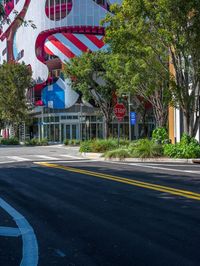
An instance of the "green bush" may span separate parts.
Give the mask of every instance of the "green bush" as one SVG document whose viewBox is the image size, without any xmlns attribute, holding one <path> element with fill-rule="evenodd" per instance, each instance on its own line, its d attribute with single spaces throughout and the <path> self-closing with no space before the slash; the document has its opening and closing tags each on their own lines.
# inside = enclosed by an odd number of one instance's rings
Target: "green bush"
<svg viewBox="0 0 200 266">
<path fill-rule="evenodd" d="M 104 154 L 104 157 L 107 158 L 111 159 L 112 158 L 120 158 L 118 159 L 122 160 L 126 158 L 130 158 L 131 157 L 130 153 L 128 149 L 119 148 L 119 149 L 108 151 Z"/>
<path fill-rule="evenodd" d="M 152 136 L 152 140 L 157 143 L 162 144 L 163 144 L 169 141 L 169 139 L 168 134 L 166 129 L 162 127 L 158 128 L 157 128 L 153 130 Z"/>
<path fill-rule="evenodd" d="M 33 138 L 25 142 L 25 145 L 30 146 L 47 146 L 48 144 L 48 139 L 45 138 L 40 140 L 37 138 Z"/>
<path fill-rule="evenodd" d="M 127 139 L 120 139 L 120 144 L 119 142 L 120 146 L 127 147 L 129 146 L 131 142 Z M 118 139 L 115 139 L 117 142 L 118 145 Z"/>
<path fill-rule="evenodd" d="M 39 145 L 39 139 L 35 138 L 33 138 L 25 142 L 25 145 L 35 146 Z"/>
<path fill-rule="evenodd" d="M 40 146 L 47 146 L 48 144 L 48 139 L 46 138 L 44 138 L 40 140 L 39 143 Z"/>
<path fill-rule="evenodd" d="M 13 137 L 12 138 L 6 139 L 2 138 L 1 140 L 1 144 L 4 145 L 19 145 L 19 140 L 17 138 Z"/>
<path fill-rule="evenodd" d="M 64 142 L 64 145 L 69 145 L 69 140 L 67 138 Z"/>
<path fill-rule="evenodd" d="M 185 134 L 183 134 L 180 143 L 174 144 L 168 144 L 164 145 L 164 155 L 165 155 L 172 158 L 183 158 L 187 159 L 192 158 L 200 158 L 200 146 L 197 140 Z"/>
<path fill-rule="evenodd" d="M 80 140 L 76 139 L 69 139 L 71 140 L 66 139 L 64 142 L 65 145 L 69 145 L 76 146 L 80 145 Z"/>
<path fill-rule="evenodd" d="M 119 140 L 110 138 L 111 139 L 95 139 L 87 141 L 85 141 L 81 143 L 80 152 L 89 152 L 104 153 L 104 152 L 118 148 L 118 141 Z M 121 140 L 120 145 L 121 146 L 127 145 L 127 141 Z"/>
<path fill-rule="evenodd" d="M 138 158 L 149 158 L 158 157 L 163 155 L 163 149 L 162 145 L 156 143 L 147 139 L 140 139 L 132 146 L 131 153 L 132 156 Z"/>
<path fill-rule="evenodd" d="M 81 142 L 79 151 L 82 152 L 93 152 L 92 147 L 92 141 L 90 140 L 85 141 Z"/>
<path fill-rule="evenodd" d="M 93 152 L 102 153 L 110 150 L 115 149 L 118 147 L 118 143 L 116 139 L 96 139 L 98 140 L 93 140 L 91 146 L 92 146 L 92 150 Z"/>
</svg>

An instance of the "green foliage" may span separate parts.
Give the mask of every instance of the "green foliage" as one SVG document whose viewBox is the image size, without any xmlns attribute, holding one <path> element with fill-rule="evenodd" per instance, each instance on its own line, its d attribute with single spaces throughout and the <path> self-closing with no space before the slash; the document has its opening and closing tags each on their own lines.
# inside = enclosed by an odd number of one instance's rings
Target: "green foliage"
<svg viewBox="0 0 200 266">
<path fill-rule="evenodd" d="M 153 131 L 152 135 L 152 139 L 153 141 L 158 143 L 160 144 L 164 144 L 169 140 L 168 133 L 166 129 L 161 127 L 162 128 L 157 128 Z"/>
<path fill-rule="evenodd" d="M 165 155 L 172 158 L 183 158 L 187 159 L 192 158 L 200 158 L 200 146 L 197 140 L 185 134 L 183 134 L 180 143 L 174 144 L 168 144 L 164 145 L 164 155 Z"/>
<path fill-rule="evenodd" d="M 107 151 L 104 155 L 104 157 L 110 159 L 115 158 L 119 158 L 117 159 L 123 160 L 123 159 L 131 157 L 131 155 L 128 149 L 120 148 L 119 149 L 111 150 L 112 151 Z"/>
<path fill-rule="evenodd" d="M 74 139 L 69 139 L 71 140 L 67 139 L 64 141 L 65 146 L 66 145 L 76 146 L 80 145 L 80 140 Z"/>
<path fill-rule="evenodd" d="M 92 147 L 92 141 L 90 140 L 85 141 L 81 142 L 80 149 L 79 151 L 82 152 L 89 152 L 87 153 L 92 152 L 93 152 Z"/>
<path fill-rule="evenodd" d="M 35 138 L 33 138 L 25 142 L 25 145 L 30 146 L 38 146 L 39 144 L 39 139 Z"/>
<path fill-rule="evenodd" d="M 102 139 L 97 139 L 92 142 L 92 148 L 93 152 L 102 153 L 109 150 L 113 149 L 117 147 L 117 141 L 114 139 L 106 139 L 108 140 Z"/>
<path fill-rule="evenodd" d="M 45 138 L 40 140 L 37 138 L 33 138 L 25 142 L 25 145 L 30 146 L 47 146 L 48 144 L 48 139 Z"/>
<path fill-rule="evenodd" d="M 67 138 L 64 142 L 64 145 L 67 145 L 65 146 L 69 145 L 69 140 Z"/>
<path fill-rule="evenodd" d="M 25 120 L 27 118 L 28 108 L 26 101 L 26 89 L 32 86 L 32 77 L 31 79 L 32 74 L 25 64 L 11 63 L 4 63 L 0 67 L 0 81 L 1 79 L 0 86 L 0 120 L 6 123 L 18 123 Z"/>
<path fill-rule="evenodd" d="M 72 88 L 77 91 L 81 93 L 83 98 L 88 101 L 91 100 L 98 106 L 106 122 L 105 125 L 105 134 L 108 138 L 108 125 L 112 119 L 113 109 L 113 95 L 116 90 L 116 86 L 114 80 L 109 77 L 108 73 L 108 69 L 111 67 L 108 63 L 110 59 L 111 55 L 107 52 L 103 51 L 88 53 L 83 53 L 81 56 L 72 58 L 70 61 L 65 63 L 64 70 L 65 76 L 70 79 Z"/>
<path fill-rule="evenodd" d="M 113 16 L 109 15 L 105 21 L 110 24 L 106 31 L 106 41 L 110 46 L 115 55 L 115 60 L 111 63 L 110 71 L 115 73 L 117 83 L 118 87 L 128 91 L 132 89 L 147 99 L 152 103 L 157 121 L 161 120 L 161 124 L 163 124 L 162 117 L 166 117 L 168 102 L 173 100 L 172 104 L 182 109 L 186 126 L 184 129 L 190 136 L 195 136 L 197 128 L 195 125 L 199 123 L 198 108 L 200 91 L 198 90 L 200 77 L 200 15 L 200 1 L 194 0 L 156 0 L 152 1 L 148 0 L 123 0 L 121 7 L 115 5 L 111 7 L 114 14 Z M 169 62 L 174 66 L 169 68 Z M 194 124 L 190 122 L 194 120 Z"/>
<path fill-rule="evenodd" d="M 12 138 L 6 139 L 2 138 L 0 141 L 1 144 L 4 145 L 19 145 L 20 144 L 18 139 L 16 138 Z"/>
<path fill-rule="evenodd" d="M 139 139 L 132 147 L 131 152 L 132 156 L 138 158 L 136 157 L 143 158 L 151 158 L 158 157 L 163 155 L 163 149 L 162 145 L 160 145 L 154 142 L 147 139 Z"/>
<path fill-rule="evenodd" d="M 46 138 L 44 138 L 40 140 L 39 143 L 40 146 L 48 146 L 48 139 Z"/>
<path fill-rule="evenodd" d="M 81 142 L 80 151 L 81 152 L 88 152 L 103 153 L 107 151 L 113 150 L 118 148 L 118 139 L 108 138 L 110 139 L 97 139 L 86 141 Z M 120 143 L 119 144 L 121 148 L 127 148 L 129 144 L 129 141 L 127 140 L 120 139 Z"/>
</svg>

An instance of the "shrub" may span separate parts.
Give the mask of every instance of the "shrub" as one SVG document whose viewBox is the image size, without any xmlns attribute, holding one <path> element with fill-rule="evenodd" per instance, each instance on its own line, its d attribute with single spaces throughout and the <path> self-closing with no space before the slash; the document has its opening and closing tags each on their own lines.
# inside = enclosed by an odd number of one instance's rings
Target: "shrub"
<svg viewBox="0 0 200 266">
<path fill-rule="evenodd" d="M 116 139 L 96 139 L 98 140 L 93 140 L 91 146 L 92 144 L 92 150 L 93 152 L 102 153 L 110 150 L 115 149 L 118 147 L 118 143 Z"/>
<path fill-rule="evenodd" d="M 25 146 L 26 145 L 34 146 L 39 145 L 39 139 L 35 138 L 33 138 L 25 142 Z"/>
<path fill-rule="evenodd" d="M 164 155 L 165 155 L 172 158 L 183 158 L 187 159 L 192 158 L 199 158 L 200 156 L 200 146 L 197 140 L 185 134 L 183 134 L 180 143 L 174 144 L 166 144 L 164 147 Z"/>
<path fill-rule="evenodd" d="M 169 141 L 168 134 L 166 129 L 162 127 L 158 128 L 155 128 L 157 129 L 153 130 L 152 136 L 152 140 L 157 143 L 162 144 L 163 144 Z"/>
<path fill-rule="evenodd" d="M 66 139 L 64 142 L 65 145 L 69 145 L 76 146 L 80 145 L 81 141 L 77 139 L 69 139 L 71 140 Z"/>
<path fill-rule="evenodd" d="M 93 152 L 92 147 L 92 141 L 90 140 L 85 141 L 81 142 L 80 148 L 79 151 L 82 152 Z"/>
<path fill-rule="evenodd" d="M 2 138 L 1 140 L 1 144 L 4 145 L 19 145 L 19 140 L 17 138 L 13 137 L 12 138 L 6 139 Z"/>
<path fill-rule="evenodd" d="M 147 139 L 140 139 L 140 140 L 136 142 L 134 146 L 132 148 L 132 153 L 133 157 L 145 158 L 149 158 L 158 157 L 163 155 L 163 149 L 162 145 L 156 143 Z"/>
<path fill-rule="evenodd" d="M 119 158 L 120 160 L 124 160 L 123 159 L 131 157 L 130 153 L 128 149 L 126 149 L 121 148 L 115 150 L 109 151 L 107 151 L 104 155 L 105 158 L 110 158 L 108 159 L 115 158 Z"/>
<path fill-rule="evenodd" d="M 39 145 L 43 146 L 47 146 L 48 144 L 48 139 L 46 138 L 44 138 L 39 141 Z"/>
<path fill-rule="evenodd" d="M 67 138 L 64 142 L 64 145 L 69 145 L 69 140 Z"/>
<path fill-rule="evenodd" d="M 128 147 L 129 146 L 131 142 L 127 139 L 120 139 L 120 146 Z M 118 145 L 118 139 L 116 139 L 117 143 Z"/>
</svg>

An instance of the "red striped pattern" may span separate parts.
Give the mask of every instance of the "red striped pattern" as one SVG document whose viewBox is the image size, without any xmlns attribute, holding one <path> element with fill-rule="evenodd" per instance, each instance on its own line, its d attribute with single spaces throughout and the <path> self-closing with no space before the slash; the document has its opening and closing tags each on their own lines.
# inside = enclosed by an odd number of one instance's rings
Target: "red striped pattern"
<svg viewBox="0 0 200 266">
<path fill-rule="evenodd" d="M 71 50 L 64 45 L 58 40 L 53 36 L 52 35 L 49 39 L 55 47 L 59 49 L 66 57 L 71 58 L 75 57 L 75 54 L 71 52 Z"/>
<path fill-rule="evenodd" d="M 104 40 L 103 42 L 104 36 L 102 35 L 85 34 L 67 33 L 59 33 L 61 34 L 67 39 L 68 43 L 67 45 L 59 39 L 59 37 L 56 38 L 56 34 L 52 35 L 48 38 L 44 49 L 47 54 L 51 55 L 55 55 L 61 58 L 63 62 L 81 54 L 82 53 L 90 51 L 93 52 L 93 51 L 97 51 L 105 46 Z M 70 48 L 70 44 L 71 42 L 71 46 Z M 74 48 L 76 47 L 77 49 Z"/>
</svg>

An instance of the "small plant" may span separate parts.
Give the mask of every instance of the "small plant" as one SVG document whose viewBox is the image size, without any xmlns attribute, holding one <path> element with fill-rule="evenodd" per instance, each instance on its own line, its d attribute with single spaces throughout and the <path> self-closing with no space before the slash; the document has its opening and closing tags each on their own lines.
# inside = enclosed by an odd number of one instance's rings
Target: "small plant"
<svg viewBox="0 0 200 266">
<path fill-rule="evenodd" d="M 105 152 L 109 150 L 116 149 L 118 145 L 116 139 L 111 139 L 112 138 L 108 139 L 97 139 L 92 141 L 92 148 L 93 152 L 101 153 Z"/>
<path fill-rule="evenodd" d="M 44 138 L 40 140 L 39 143 L 40 146 L 47 146 L 48 144 L 48 139 L 46 138 Z"/>
<path fill-rule="evenodd" d="M 65 146 L 69 145 L 69 140 L 67 138 L 64 142 L 64 145 L 67 145 Z"/>
<path fill-rule="evenodd" d="M 71 140 L 67 139 L 64 141 L 64 145 L 68 146 L 67 145 L 75 146 L 79 146 L 81 142 L 80 140 L 76 139 L 69 139 Z"/>
<path fill-rule="evenodd" d="M 35 146 L 39 145 L 39 139 L 35 138 L 33 138 L 25 142 L 25 145 L 31 146 Z"/>
<path fill-rule="evenodd" d="M 79 146 L 81 142 L 80 140 L 76 139 L 74 141 L 74 145 L 77 146 Z"/>
<path fill-rule="evenodd" d="M 158 157 L 163 155 L 163 150 L 162 145 L 156 143 L 147 139 L 140 139 L 140 140 L 136 142 L 134 147 L 132 149 L 132 153 L 133 157 L 145 158 L 149 158 Z"/>
<path fill-rule="evenodd" d="M 152 140 L 157 143 L 160 144 L 166 144 L 164 143 L 169 142 L 169 139 L 168 134 L 166 129 L 162 127 L 158 128 L 155 128 L 157 129 L 153 130 L 152 136 Z"/>
<path fill-rule="evenodd" d="M 1 140 L 1 144 L 4 145 L 19 145 L 19 140 L 17 138 L 13 137 L 12 138 L 6 139 L 2 138 Z"/>
<path fill-rule="evenodd" d="M 124 160 L 126 158 L 130 158 L 131 156 L 128 149 L 119 148 L 119 149 L 108 151 L 104 154 L 104 157 L 107 158 L 111 159 L 112 158 L 117 158 L 121 160 Z"/>
<path fill-rule="evenodd" d="M 93 152 L 92 147 L 92 141 L 90 140 L 85 141 L 81 142 L 80 148 L 79 151 L 82 152 Z"/>
</svg>

